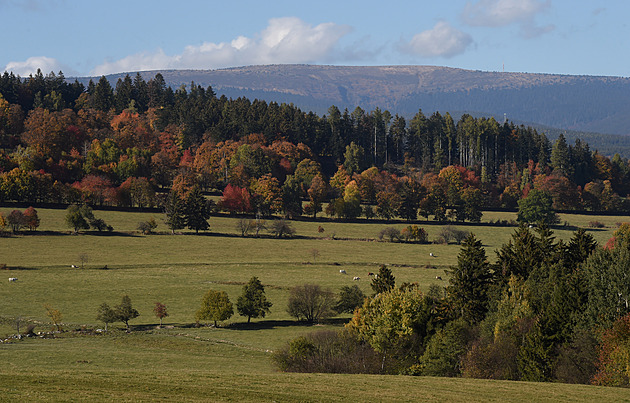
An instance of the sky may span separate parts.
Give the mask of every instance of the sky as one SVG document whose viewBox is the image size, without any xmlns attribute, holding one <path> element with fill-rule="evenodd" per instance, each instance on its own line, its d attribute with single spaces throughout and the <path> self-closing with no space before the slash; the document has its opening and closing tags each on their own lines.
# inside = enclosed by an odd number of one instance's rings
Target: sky
<svg viewBox="0 0 630 403">
<path fill-rule="evenodd" d="M 163 69 L 213 69 L 264 64 L 368 65 L 437 65 L 474 70 L 630 77 L 630 0 L 588 1 L 584 0 L 469 0 L 423 1 L 321 0 L 308 2 L 277 0 L 260 1 L 240 0 L 170 0 L 0 0 L 3 40 L 0 46 L 0 68 L 25 77 L 41 68 L 44 73 L 63 71 L 66 76 L 97 76 L 115 73 Z"/>
</svg>

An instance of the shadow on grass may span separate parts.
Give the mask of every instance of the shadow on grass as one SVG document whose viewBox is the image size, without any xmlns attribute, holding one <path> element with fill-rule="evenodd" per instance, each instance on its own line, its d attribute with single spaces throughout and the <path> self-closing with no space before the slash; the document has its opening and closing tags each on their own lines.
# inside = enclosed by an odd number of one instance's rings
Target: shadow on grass
<svg viewBox="0 0 630 403">
<path fill-rule="evenodd" d="M 286 327 L 293 327 L 297 326 L 304 327 L 313 327 L 319 324 L 332 325 L 338 326 L 343 325 L 349 321 L 349 318 L 332 318 L 324 320 L 320 323 L 309 323 L 304 321 L 290 320 L 264 320 L 248 323 L 244 322 L 232 323 L 226 327 L 226 329 L 243 330 L 262 330 Z"/>
</svg>

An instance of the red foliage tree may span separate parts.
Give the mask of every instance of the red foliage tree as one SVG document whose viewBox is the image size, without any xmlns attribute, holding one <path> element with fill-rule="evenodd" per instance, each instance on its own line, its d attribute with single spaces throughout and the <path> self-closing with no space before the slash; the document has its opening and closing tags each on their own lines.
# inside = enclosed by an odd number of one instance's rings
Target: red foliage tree
<svg viewBox="0 0 630 403">
<path fill-rule="evenodd" d="M 246 188 L 242 188 L 228 184 L 225 188 L 219 205 L 221 209 L 229 211 L 231 213 L 246 213 L 252 211 L 251 196 L 249 192 Z"/>
</svg>

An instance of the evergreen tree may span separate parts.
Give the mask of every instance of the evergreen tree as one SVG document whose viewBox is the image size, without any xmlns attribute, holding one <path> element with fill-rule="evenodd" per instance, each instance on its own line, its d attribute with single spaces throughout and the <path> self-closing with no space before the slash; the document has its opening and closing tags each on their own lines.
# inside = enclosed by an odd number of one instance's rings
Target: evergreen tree
<svg viewBox="0 0 630 403">
<path fill-rule="evenodd" d="M 198 186 L 195 186 L 188 195 L 185 202 L 185 217 L 186 225 L 189 229 L 193 229 L 197 233 L 201 230 L 208 230 L 209 228 L 208 220 L 210 216 L 210 212 L 208 207 L 208 203 Z"/>
<path fill-rule="evenodd" d="M 165 220 L 166 225 L 170 228 L 173 234 L 174 234 L 176 230 L 184 228 L 186 224 L 186 205 L 184 201 L 180 198 L 177 192 L 171 191 L 168 195 L 165 204 L 164 209 L 166 217 Z"/>
<path fill-rule="evenodd" d="M 266 313 L 269 313 L 272 303 L 267 300 L 265 293 L 264 287 L 260 281 L 256 276 L 253 276 L 243 288 L 242 293 L 237 300 L 237 310 L 241 316 L 247 316 L 248 320 L 248 324 L 252 318 L 265 317 Z"/>
<path fill-rule="evenodd" d="M 450 285 L 447 289 L 453 308 L 459 316 L 471 323 L 477 323 L 483 319 L 488 309 L 488 295 L 489 289 L 492 283 L 492 275 L 485 251 L 480 240 L 478 240 L 472 233 L 463 241 L 461 250 L 458 256 L 458 264 L 450 272 L 451 277 L 450 281 Z"/>
<path fill-rule="evenodd" d="M 395 288 L 395 278 L 392 273 L 390 269 L 385 265 L 381 265 L 378 274 L 374 277 L 372 281 L 371 286 L 375 293 L 375 294 L 386 293 Z"/>
</svg>

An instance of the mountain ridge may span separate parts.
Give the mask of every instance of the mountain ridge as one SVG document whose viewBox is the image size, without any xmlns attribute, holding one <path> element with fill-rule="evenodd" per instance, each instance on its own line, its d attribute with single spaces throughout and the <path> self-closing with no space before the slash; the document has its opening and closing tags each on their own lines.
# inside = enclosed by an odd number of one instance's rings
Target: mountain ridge
<svg viewBox="0 0 630 403">
<path fill-rule="evenodd" d="M 421 109 L 426 114 L 451 111 L 466 111 L 500 117 L 506 114 L 512 120 L 531 122 L 561 129 L 595 132 L 607 134 L 630 134 L 630 78 L 625 77 L 483 71 L 437 66 L 345 66 L 294 64 L 247 66 L 208 70 L 157 70 L 140 72 L 144 79 L 150 79 L 160 72 L 168 85 L 175 89 L 193 82 L 204 87 L 211 86 L 218 94 L 235 98 L 240 96 L 294 104 L 302 109 L 324 114 L 331 105 L 350 110 L 359 107 L 368 110 L 379 108 L 410 117 Z M 120 78 L 132 72 L 106 76 L 113 85 Z"/>
</svg>

